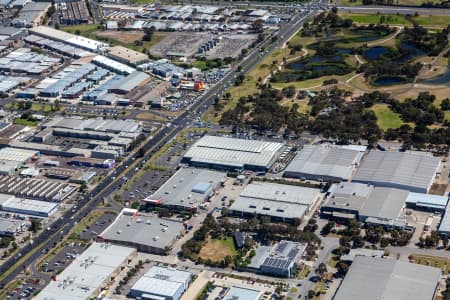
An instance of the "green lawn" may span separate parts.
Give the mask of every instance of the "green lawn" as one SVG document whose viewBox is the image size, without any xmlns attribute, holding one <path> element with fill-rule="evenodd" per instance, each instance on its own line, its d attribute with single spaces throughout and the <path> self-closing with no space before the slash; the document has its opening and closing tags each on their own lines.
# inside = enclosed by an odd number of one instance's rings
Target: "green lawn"
<svg viewBox="0 0 450 300">
<path fill-rule="evenodd" d="M 406 20 L 404 16 L 394 15 L 387 15 L 367 14 L 345 13 L 339 13 L 340 16 L 345 19 L 349 18 L 353 20 L 354 22 L 364 24 L 380 24 L 380 20 L 382 16 L 384 16 L 384 20 L 383 24 L 396 25 L 411 25 L 410 21 Z"/>
<path fill-rule="evenodd" d="M 37 121 L 31 121 L 26 119 L 18 118 L 14 120 L 14 124 L 22 125 L 27 126 L 33 127 L 37 126 Z"/>
<path fill-rule="evenodd" d="M 79 25 L 66 27 L 62 27 L 61 30 L 62 30 L 69 33 L 76 34 L 78 30 L 80 34 L 81 35 L 86 37 L 95 38 L 95 35 L 93 35 L 93 32 L 98 30 L 101 29 L 101 26 L 96 24 L 82 24 L 84 25 Z"/>
<path fill-rule="evenodd" d="M 411 26 L 413 23 L 409 20 L 404 17 L 405 16 L 390 14 L 392 15 L 388 15 L 349 13 L 338 13 L 343 18 L 351 18 L 354 22 L 362 24 L 379 24 L 383 16 L 384 18 L 383 24 L 394 25 L 404 25 Z M 431 16 L 425 15 L 418 15 L 411 18 L 418 24 L 423 26 L 442 27 L 446 27 L 450 22 L 450 16 L 446 15 L 435 15 Z"/>
<path fill-rule="evenodd" d="M 208 69 L 207 64 L 206 66 L 206 61 L 202 61 L 198 60 L 192 63 L 192 67 L 198 68 L 199 69 L 203 71 Z"/>
<path fill-rule="evenodd" d="M 431 0 L 433 1 L 425 0 L 395 0 L 395 4 L 399 6 L 420 6 L 424 3 L 432 2 L 433 3 L 439 3 L 442 1 Z M 364 6 L 362 0 L 339 0 L 339 4 L 343 6 Z"/>
<path fill-rule="evenodd" d="M 400 117 L 399 114 L 395 113 L 385 104 L 376 104 L 371 108 L 375 113 L 377 117 L 377 123 L 379 127 L 383 130 L 385 130 L 391 128 L 398 128 L 404 124 L 404 123 Z"/>
</svg>

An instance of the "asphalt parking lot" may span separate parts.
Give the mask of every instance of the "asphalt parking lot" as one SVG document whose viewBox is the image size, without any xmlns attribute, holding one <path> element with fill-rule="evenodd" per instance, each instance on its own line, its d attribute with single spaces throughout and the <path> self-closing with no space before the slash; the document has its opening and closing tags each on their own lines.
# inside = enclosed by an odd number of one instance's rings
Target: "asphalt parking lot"
<svg viewBox="0 0 450 300">
<path fill-rule="evenodd" d="M 80 234 L 80 239 L 86 240 L 90 240 L 90 239 L 95 237 L 102 232 L 114 221 L 117 216 L 116 214 L 109 212 L 105 212 L 104 214 L 100 216 L 97 220 L 90 225 L 86 226 L 86 227 Z"/>
<path fill-rule="evenodd" d="M 64 269 L 81 253 L 86 249 L 86 245 L 82 244 L 73 243 L 64 247 L 52 258 L 48 261 L 39 266 L 39 271 L 51 274 L 56 274 Z"/>
</svg>

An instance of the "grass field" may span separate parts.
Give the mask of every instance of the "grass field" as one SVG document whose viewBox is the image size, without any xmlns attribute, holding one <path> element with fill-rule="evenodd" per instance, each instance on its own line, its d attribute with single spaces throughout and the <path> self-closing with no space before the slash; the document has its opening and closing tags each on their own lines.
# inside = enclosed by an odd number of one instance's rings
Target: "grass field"
<svg viewBox="0 0 450 300">
<path fill-rule="evenodd" d="M 37 121 L 31 121 L 26 119 L 18 118 L 14 120 L 14 124 L 22 125 L 27 126 L 33 127 L 37 126 Z"/>
<path fill-rule="evenodd" d="M 398 128 L 402 125 L 404 124 L 399 115 L 399 114 L 395 113 L 385 104 L 376 104 L 371 108 L 375 113 L 377 117 L 377 123 L 379 127 L 383 130 L 385 130 L 391 128 Z"/>
<path fill-rule="evenodd" d="M 433 3 L 439 3 L 442 1 L 435 1 L 437 0 L 432 1 L 424 0 L 395 0 L 395 4 L 399 6 L 420 6 L 424 3 L 432 2 Z M 362 1 L 363 0 L 339 0 L 339 4 L 345 6 L 363 6 Z"/>
<path fill-rule="evenodd" d="M 350 19 L 357 23 L 366 24 L 380 24 L 380 20 L 383 15 L 385 20 L 382 24 L 397 25 L 411 25 L 410 21 L 406 20 L 404 16 L 396 15 L 387 15 L 367 14 L 345 13 L 339 13 L 340 17 L 344 18 L 345 19 L 349 18 Z"/>
<path fill-rule="evenodd" d="M 401 25 L 410 26 L 414 24 L 411 21 L 400 15 L 387 15 L 369 14 L 347 13 L 338 13 L 343 18 L 351 18 L 354 22 L 362 24 L 379 24 L 383 16 L 384 20 L 383 24 L 394 25 Z M 444 15 L 435 15 L 431 16 L 425 15 L 419 15 L 411 18 L 418 24 L 424 26 L 437 27 L 441 27 L 443 28 L 450 24 L 450 16 Z"/>
<path fill-rule="evenodd" d="M 232 257 L 237 254 L 232 237 L 228 237 L 225 239 L 209 239 L 200 252 L 198 256 L 205 260 L 209 259 L 214 262 L 222 261 L 227 255 Z"/>
<path fill-rule="evenodd" d="M 444 273 L 450 273 L 450 259 L 445 258 L 441 257 L 422 255 L 416 254 L 413 254 L 413 258 L 415 263 L 428 266 L 435 267 L 442 269 Z"/>
</svg>

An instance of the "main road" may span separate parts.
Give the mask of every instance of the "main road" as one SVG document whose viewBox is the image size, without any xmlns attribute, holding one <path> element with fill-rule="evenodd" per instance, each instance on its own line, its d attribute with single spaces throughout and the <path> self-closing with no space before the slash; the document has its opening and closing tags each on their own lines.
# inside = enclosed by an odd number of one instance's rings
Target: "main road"
<svg viewBox="0 0 450 300">
<path fill-rule="evenodd" d="M 36 263 L 43 250 L 52 248 L 64 236 L 105 198 L 118 188 L 123 177 L 132 177 L 135 165 L 142 167 L 144 160 L 148 160 L 158 152 L 163 146 L 169 142 L 184 128 L 189 125 L 190 120 L 197 118 L 213 103 L 215 98 L 225 91 L 235 82 L 237 66 L 232 70 L 202 96 L 195 103 L 149 140 L 142 147 L 146 154 L 141 157 L 138 153 L 143 151 L 137 151 L 116 168 L 112 176 L 107 177 L 80 200 L 75 211 L 66 211 L 62 217 L 55 221 L 52 226 L 34 238 L 33 242 L 20 249 L 18 253 L 3 263 L 0 267 L 0 287 L 12 282 L 26 267 Z M 284 44 L 294 34 L 299 30 L 304 20 L 317 11 L 312 9 L 310 12 L 297 15 L 289 23 L 283 24 L 278 32 L 273 35 L 276 39 L 275 44 L 270 37 L 253 49 L 240 64 L 242 73 L 247 73 L 267 55 L 273 48 Z M 266 50 L 261 52 L 261 48 Z"/>
</svg>

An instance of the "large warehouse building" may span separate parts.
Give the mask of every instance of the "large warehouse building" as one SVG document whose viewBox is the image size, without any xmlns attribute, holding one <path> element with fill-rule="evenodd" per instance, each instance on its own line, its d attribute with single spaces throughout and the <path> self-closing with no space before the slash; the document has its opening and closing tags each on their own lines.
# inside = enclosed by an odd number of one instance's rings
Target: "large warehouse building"
<svg viewBox="0 0 450 300">
<path fill-rule="evenodd" d="M 284 175 L 286 177 L 311 180 L 338 182 L 345 180 L 349 180 L 364 154 L 364 152 L 357 149 L 325 144 L 327 145 L 307 145 L 300 151 L 297 154 L 290 164 L 286 168 Z"/>
<path fill-rule="evenodd" d="M 46 218 L 52 216 L 57 210 L 60 204 L 49 202 L 29 199 L 17 198 L 14 195 L 0 194 L 0 204 L 1 210 L 7 212 L 27 215 Z"/>
<path fill-rule="evenodd" d="M 190 272 L 169 268 L 154 266 L 132 286 L 128 296 L 133 298 L 148 299 L 174 300 L 178 300 L 189 286 L 192 276 Z"/>
<path fill-rule="evenodd" d="M 49 283 L 34 299 L 37 300 L 55 300 L 66 299 L 68 300 L 96 298 L 101 292 L 101 288 L 110 283 L 113 278 L 119 274 L 122 269 L 137 255 L 136 249 L 104 243 L 94 243 L 80 255 L 60 274 L 56 276 L 56 280 Z"/>
<path fill-rule="evenodd" d="M 184 227 L 183 223 L 176 221 L 167 219 L 163 219 L 153 215 L 140 214 L 137 210 L 125 208 L 111 225 L 106 228 L 98 237 L 99 240 L 136 248 L 141 252 L 163 255 L 167 252 L 183 231 Z"/>
<path fill-rule="evenodd" d="M 208 199 L 214 195 L 216 190 L 225 178 L 225 173 L 203 169 L 187 168 L 181 168 L 152 195 L 143 200 L 143 202 L 152 205 L 158 205 L 172 208 L 180 210 L 184 210 L 195 211 L 203 205 Z"/>
<path fill-rule="evenodd" d="M 381 225 L 390 228 L 406 228 L 407 225 L 405 215 L 406 201 L 409 195 L 409 191 L 391 188 L 375 187 L 371 185 L 349 182 L 343 182 L 338 184 L 333 184 L 328 191 L 329 195 L 326 201 L 321 208 L 321 213 L 323 217 L 343 222 L 345 222 L 351 219 L 356 219 L 371 225 Z"/>
<path fill-rule="evenodd" d="M 275 221 L 290 222 L 296 219 L 302 219 L 305 214 L 309 212 L 312 206 L 321 198 L 320 194 L 320 190 L 311 188 L 289 185 L 260 182 L 254 181 L 243 190 L 239 197 L 231 206 L 229 210 L 233 214 L 242 217 L 251 217 L 255 215 L 264 216 L 268 216 Z"/>
<path fill-rule="evenodd" d="M 441 159 L 430 155 L 399 152 L 377 151 L 371 151 L 363 160 L 360 167 L 353 178 L 354 182 L 368 183 L 377 186 L 391 187 L 408 190 L 412 192 L 423 193 L 427 193 L 430 189 L 432 185 L 434 177 L 441 167 Z"/>
<path fill-rule="evenodd" d="M 436 290 L 441 277 L 442 270 L 438 268 L 425 266 L 421 265 L 393 259 L 376 258 L 360 256 L 356 256 L 349 270 L 337 291 L 333 299 L 336 300 L 371 300 L 394 299 L 423 300 L 429 300 L 434 299 Z"/>
<path fill-rule="evenodd" d="M 286 145 L 280 143 L 241 139 L 212 136 L 204 136 L 193 145 L 185 154 L 182 162 L 195 166 L 212 168 L 235 171 L 236 170 L 240 171 L 244 170 L 265 171 L 269 170 L 274 163 L 286 149 Z"/>
</svg>

